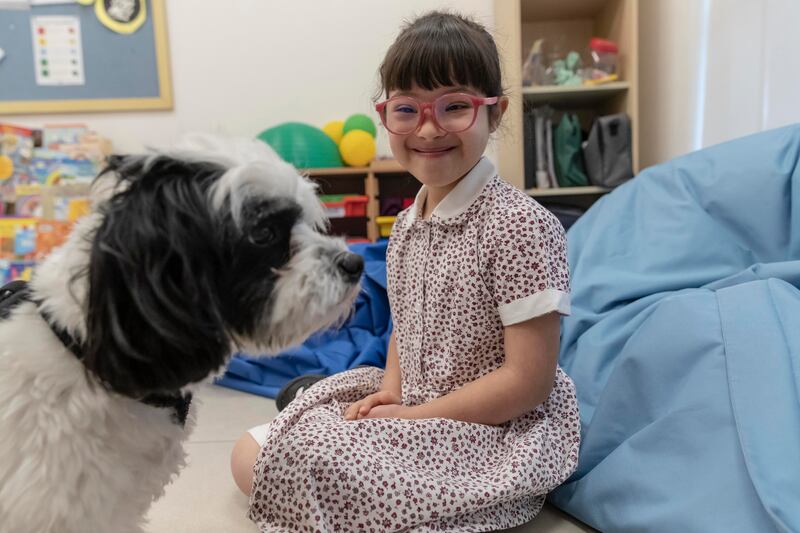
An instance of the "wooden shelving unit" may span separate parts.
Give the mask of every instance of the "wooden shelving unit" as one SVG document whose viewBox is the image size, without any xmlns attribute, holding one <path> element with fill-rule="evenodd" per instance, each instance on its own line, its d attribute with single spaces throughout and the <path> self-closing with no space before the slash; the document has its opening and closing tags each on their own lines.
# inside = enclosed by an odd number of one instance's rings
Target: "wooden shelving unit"
<svg viewBox="0 0 800 533">
<path fill-rule="evenodd" d="M 638 129 L 638 0 L 495 0 L 495 38 L 500 49 L 505 86 L 509 89 L 510 105 L 504 119 L 505 131 L 497 141 L 498 170 L 501 176 L 523 190 L 525 182 L 523 116 L 524 106 L 547 104 L 557 109 L 575 112 L 586 128 L 596 116 L 625 112 L 630 116 L 632 123 L 632 144 L 634 172 L 638 170 L 639 162 Z M 568 50 L 585 50 L 591 37 L 609 38 L 620 46 L 620 81 L 598 86 L 548 86 L 522 87 L 522 66 L 529 49 L 536 39 L 542 38 L 561 41 Z M 529 189 L 528 193 L 534 196 L 561 196 L 600 195 L 608 191 L 595 187 L 580 187 L 568 192 L 564 189 L 543 190 Z"/>
<path fill-rule="evenodd" d="M 380 196 L 414 197 L 419 189 L 420 184 L 394 160 L 376 160 L 366 167 L 352 167 L 307 169 L 303 172 L 320 185 L 321 194 L 355 194 L 368 196 L 366 219 L 331 219 L 332 233 L 345 234 L 352 237 L 364 237 L 375 242 L 379 237 L 379 231 L 376 219 L 380 214 Z"/>
</svg>

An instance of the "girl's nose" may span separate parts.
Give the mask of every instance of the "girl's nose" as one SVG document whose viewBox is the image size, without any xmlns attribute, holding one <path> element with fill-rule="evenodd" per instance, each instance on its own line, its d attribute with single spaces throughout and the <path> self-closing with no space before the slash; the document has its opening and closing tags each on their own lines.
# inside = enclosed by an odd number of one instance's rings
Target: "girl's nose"
<svg viewBox="0 0 800 533">
<path fill-rule="evenodd" d="M 421 122 L 417 130 L 416 135 L 420 137 L 428 139 L 431 138 L 436 138 L 444 135 L 447 133 L 438 127 L 433 117 L 433 110 L 429 108 L 422 111 Z"/>
</svg>

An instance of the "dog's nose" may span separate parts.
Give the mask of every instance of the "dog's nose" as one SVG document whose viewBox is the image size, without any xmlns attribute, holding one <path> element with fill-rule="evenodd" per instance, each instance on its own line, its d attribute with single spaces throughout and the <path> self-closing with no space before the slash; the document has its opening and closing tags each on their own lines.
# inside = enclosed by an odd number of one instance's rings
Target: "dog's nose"
<svg viewBox="0 0 800 533">
<path fill-rule="evenodd" d="M 354 280 L 358 280 L 359 279 L 364 267 L 364 263 L 363 259 L 360 255 L 348 252 L 343 252 L 336 257 L 336 262 L 339 268 L 349 277 Z"/>
</svg>

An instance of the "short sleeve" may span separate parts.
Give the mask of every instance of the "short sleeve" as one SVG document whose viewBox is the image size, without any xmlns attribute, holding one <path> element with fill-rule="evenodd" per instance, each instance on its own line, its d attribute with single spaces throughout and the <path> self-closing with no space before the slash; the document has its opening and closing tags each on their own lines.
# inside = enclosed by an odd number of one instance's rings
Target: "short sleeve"
<svg viewBox="0 0 800 533">
<path fill-rule="evenodd" d="M 557 218 L 547 210 L 535 204 L 527 204 L 523 206 L 515 206 L 507 212 L 490 220 L 484 234 L 483 247 L 486 267 L 484 273 L 488 289 L 494 299 L 503 325 L 507 326 L 555 311 L 564 315 L 570 314 L 569 283 L 569 271 L 566 254 L 566 240 L 563 228 Z"/>
</svg>

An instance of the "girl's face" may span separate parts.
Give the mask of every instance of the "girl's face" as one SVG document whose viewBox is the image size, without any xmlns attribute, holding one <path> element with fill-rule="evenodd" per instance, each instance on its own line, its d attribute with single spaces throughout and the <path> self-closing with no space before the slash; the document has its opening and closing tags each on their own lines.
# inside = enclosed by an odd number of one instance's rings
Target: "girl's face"
<svg viewBox="0 0 800 533">
<path fill-rule="evenodd" d="M 478 110 L 477 118 L 469 129 L 456 133 L 450 133 L 439 128 L 434 121 L 428 109 L 423 114 L 422 121 L 417 130 L 407 134 L 399 135 L 388 132 L 391 150 L 399 163 L 422 183 L 429 187 L 446 188 L 453 186 L 472 169 L 484 153 L 490 135 L 496 127 L 490 127 L 487 105 L 481 105 Z M 480 97 L 498 95 L 485 95 L 472 87 L 446 86 L 429 91 L 414 84 L 409 91 L 394 90 L 389 93 L 389 98 L 400 95 L 413 97 L 422 102 L 432 102 L 442 95 L 450 93 L 463 93 Z M 508 104 L 507 98 L 503 97 L 498 101 L 498 108 L 501 116 Z M 495 124 L 499 123 L 499 116 Z"/>
</svg>

